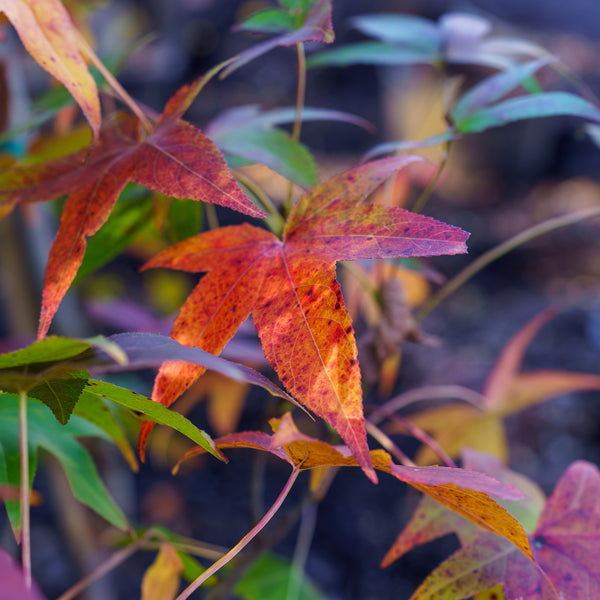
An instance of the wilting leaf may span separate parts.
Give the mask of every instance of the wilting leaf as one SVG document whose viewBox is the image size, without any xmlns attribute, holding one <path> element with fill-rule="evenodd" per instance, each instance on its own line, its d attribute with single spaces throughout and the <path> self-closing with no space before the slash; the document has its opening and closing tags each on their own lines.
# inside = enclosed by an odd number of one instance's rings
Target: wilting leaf
<svg viewBox="0 0 600 600">
<path fill-rule="evenodd" d="M 401 157 L 366 164 L 334 177 L 301 198 L 290 214 L 281 240 L 270 233 L 247 224 L 217 229 L 186 240 L 163 252 L 143 267 L 166 267 L 195 272 L 208 271 L 184 304 L 175 322 L 171 336 L 186 346 L 196 345 L 217 354 L 251 312 L 266 356 L 286 387 L 301 403 L 332 424 L 357 457 L 368 475 L 374 479 L 366 441 L 356 346 L 350 317 L 345 309 L 340 287 L 335 277 L 335 261 L 340 260 L 410 256 L 426 256 L 464 252 L 467 234 L 461 230 L 399 208 L 367 204 L 367 196 L 389 176 L 415 158 Z M 197 367 L 168 364 L 160 370 L 152 397 L 168 406 L 203 372 Z M 139 448 L 143 451 L 145 440 L 142 435 Z"/>
<path fill-rule="evenodd" d="M 105 489 L 90 454 L 75 438 L 83 436 L 94 436 L 110 440 L 101 429 L 74 415 L 66 425 L 62 425 L 57 422 L 48 408 L 36 400 L 28 399 L 27 411 L 30 455 L 30 475 L 32 480 L 35 473 L 35 458 L 40 448 L 51 454 L 58 460 L 65 471 L 75 497 L 95 511 L 112 524 L 122 529 L 129 527 L 126 518 Z M 18 397 L 3 393 L 0 398 L 0 451 L 3 456 L 4 469 L 0 467 L 0 475 L 8 476 L 8 480 L 0 482 L 19 486 L 20 478 L 18 467 L 19 461 L 18 422 Z M 20 508 L 18 503 L 7 503 L 7 508 L 13 529 L 18 537 L 20 530 Z"/>
<path fill-rule="evenodd" d="M 148 568 L 144 574 L 141 587 L 141 600 L 173 600 L 178 592 L 180 581 L 180 576 L 183 570 L 183 564 L 174 547 L 168 543 L 162 542 L 159 551 L 154 561 Z"/>
<path fill-rule="evenodd" d="M 394 464 L 388 453 L 383 450 L 371 450 L 370 457 L 374 468 L 392 475 L 401 481 L 405 482 L 477 525 L 508 539 L 523 552 L 531 556 L 528 539 L 520 524 L 489 495 L 515 500 L 523 496 L 514 488 L 504 485 L 481 473 L 464 469 L 441 467 L 408 467 Z M 276 433 L 272 435 L 261 432 L 243 432 L 224 436 L 214 441 L 219 449 L 231 448 L 250 448 L 270 452 L 299 470 L 327 467 L 362 466 L 346 446 L 333 446 L 303 434 L 297 430 L 291 416 L 288 412 L 282 419 L 270 421 Z M 175 467 L 175 473 L 183 461 L 206 451 L 199 447 L 188 451 Z"/>
<path fill-rule="evenodd" d="M 310 41 L 331 43 L 334 39 L 334 34 L 331 22 L 331 0 L 316 0 L 310 7 L 303 20 L 291 31 L 287 31 L 276 37 L 253 46 L 237 55 L 223 72 L 223 77 L 227 75 L 256 58 L 279 46 L 292 46 L 296 44 Z"/>
<path fill-rule="evenodd" d="M 68 13 L 59 0 L 0 0 L 0 12 L 4 12 L 17 31 L 26 49 L 39 64 L 53 76 L 64 84 L 83 111 L 96 137 L 99 133 L 101 118 L 97 87 L 80 54 L 76 31 Z"/>
<path fill-rule="evenodd" d="M 32 166 L 13 169 L 0 175 L 0 204 L 19 202 L 24 203 L 50 200 L 70 192 L 63 209 L 60 226 L 50 252 L 46 272 L 38 337 L 44 337 L 61 300 L 69 288 L 83 259 L 86 247 L 86 238 L 96 233 L 107 220 L 120 193 L 129 180 L 167 195 L 219 204 L 255 217 L 264 217 L 263 213 L 248 200 L 231 175 L 221 154 L 211 141 L 197 129 L 184 121 L 165 118 L 157 123 L 153 131 L 147 134 L 136 117 L 123 113 L 116 113 L 102 128 L 99 141 L 91 147 L 62 158 Z"/>
</svg>

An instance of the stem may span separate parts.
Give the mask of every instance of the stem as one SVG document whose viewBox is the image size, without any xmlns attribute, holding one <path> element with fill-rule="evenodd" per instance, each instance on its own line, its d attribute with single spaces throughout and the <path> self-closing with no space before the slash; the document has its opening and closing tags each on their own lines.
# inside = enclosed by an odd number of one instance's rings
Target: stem
<svg viewBox="0 0 600 600">
<path fill-rule="evenodd" d="M 550 219 L 536 225 L 518 234 L 494 247 L 480 256 L 461 271 L 434 294 L 430 299 L 415 315 L 416 320 L 420 321 L 431 312 L 442 302 L 458 289 L 472 277 L 495 260 L 521 245 L 549 232 L 593 217 L 600 216 L 600 206 L 595 206 Z"/>
<path fill-rule="evenodd" d="M 385 450 L 386 450 L 401 462 L 404 466 L 417 466 L 391 439 L 391 438 L 375 425 L 371 422 L 367 420 L 365 423 L 367 432 L 379 442 Z"/>
<path fill-rule="evenodd" d="M 96 55 L 83 36 L 78 32 L 76 32 L 78 45 L 80 50 L 100 72 L 107 82 L 119 96 L 124 103 L 129 107 L 142 124 L 145 130 L 149 133 L 153 130 L 152 126 L 138 105 Z"/>
<path fill-rule="evenodd" d="M 298 68 L 298 75 L 295 108 L 295 118 L 292 130 L 291 136 L 294 141 L 299 141 L 302 124 L 302 114 L 305 100 L 306 84 L 306 63 L 304 47 L 303 43 L 299 42 L 296 45 L 296 49 Z M 293 199 L 293 182 L 289 181 L 287 195 L 284 207 L 286 215 L 291 211 Z"/>
<path fill-rule="evenodd" d="M 415 202 L 411 210 L 412 212 L 421 213 L 438 183 L 442 173 L 447 163 L 449 154 L 450 142 L 446 142 L 442 159 L 439 164 L 435 174 L 427 186 L 422 192 Z"/>
<path fill-rule="evenodd" d="M 295 467 L 275 502 L 255 527 L 250 530 L 234 547 L 210 567 L 181 593 L 177 596 L 176 600 L 185 600 L 212 575 L 229 562 L 263 529 L 276 513 L 289 493 L 300 471 L 299 468 Z"/>
<path fill-rule="evenodd" d="M 381 308 L 381 297 L 380 293 L 369 278 L 367 273 L 355 263 L 351 261 L 342 261 L 341 264 L 349 273 L 353 275 L 361 286 L 371 297 L 378 308 Z"/>
<path fill-rule="evenodd" d="M 211 203 L 205 203 L 204 208 L 205 206 L 205 212 L 209 229 L 212 230 L 219 228 L 219 222 L 215 206 Z"/>
<path fill-rule="evenodd" d="M 27 395 L 25 391 L 19 391 L 19 439 L 20 461 L 20 494 L 21 516 L 21 543 L 22 565 L 26 588 L 31 590 L 32 584 L 31 551 L 30 522 L 29 487 L 29 456 L 28 437 L 27 414 Z"/>
<path fill-rule="evenodd" d="M 468 388 L 457 385 L 442 385 L 438 386 L 425 386 L 408 391 L 393 398 L 386 403 L 382 405 L 370 415 L 369 421 L 376 425 L 396 411 L 418 401 L 433 399 L 444 399 L 455 398 L 460 399 L 480 409 L 484 399 L 482 395 Z"/>
<path fill-rule="evenodd" d="M 62 594 L 57 600 L 70 600 L 75 597 L 97 580 L 122 563 L 142 547 L 154 535 L 158 535 L 155 530 L 150 529 L 129 546 L 111 555 L 109 558 L 90 573 Z"/>
<path fill-rule="evenodd" d="M 282 216 L 277 208 L 269 197 L 254 181 L 238 170 L 235 170 L 235 178 L 253 194 L 259 201 L 268 214 L 268 220 L 271 226 L 273 233 L 280 234 L 283 230 L 285 222 Z"/>
<path fill-rule="evenodd" d="M 286 596 L 286 600 L 299 600 L 302 583 L 302 573 L 303 573 L 315 530 L 317 514 L 317 505 L 309 499 L 305 504 L 302 512 L 298 536 L 293 556 L 290 580 L 288 586 Z"/>
</svg>

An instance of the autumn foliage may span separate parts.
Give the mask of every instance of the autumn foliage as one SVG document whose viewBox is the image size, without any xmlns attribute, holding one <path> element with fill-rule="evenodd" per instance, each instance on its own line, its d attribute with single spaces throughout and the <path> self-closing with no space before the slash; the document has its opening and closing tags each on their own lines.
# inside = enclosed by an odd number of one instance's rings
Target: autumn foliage
<svg viewBox="0 0 600 600">
<path fill-rule="evenodd" d="M 304 107 L 305 43 L 333 44 L 332 0 L 287 0 L 248 16 L 236 29 L 268 36 L 179 89 L 159 114 L 130 98 L 78 28 L 78 2 L 63 4 L 58 0 L 0 0 L 0 10 L 34 60 L 68 90 L 92 130 L 84 145 L 49 158 L 6 162 L 0 173 L 0 216 L 7 224 L 16 212 L 28 214 L 34 204 L 65 198 L 45 269 L 36 343 L 0 354 L 0 492 L 14 533 L 22 548 L 22 572 L 3 549 L 0 553 L 0 597 L 42 599 L 32 579 L 29 510 L 36 498 L 34 478 L 39 450 L 54 454 L 64 469 L 76 497 L 121 532 L 119 562 L 141 548 L 158 551 L 141 584 L 142 600 L 187 598 L 236 556 L 273 519 L 301 471 L 311 471 L 307 503 L 321 502 L 340 467 L 359 467 L 373 484 L 384 474 L 423 493 L 415 512 L 381 562 L 386 568 L 411 549 L 453 532 L 461 547 L 433 571 L 413 594 L 412 599 L 588 600 L 600 596 L 598 495 L 600 479 L 596 466 L 582 461 L 571 464 L 548 500 L 534 483 L 508 468 L 509 448 L 503 418 L 561 394 L 600 388 L 600 375 L 557 370 L 522 371 L 525 350 L 554 313 L 548 310 L 531 319 L 505 346 L 480 393 L 469 389 L 462 400 L 415 409 L 407 416 L 398 413 L 404 398 L 387 397 L 375 411 L 364 411 L 363 394 L 373 378 L 391 395 L 400 372 L 402 342 L 435 343 L 419 326 L 424 317 L 487 262 L 480 258 L 432 295 L 421 258 L 466 254 L 469 232 L 421 213 L 444 169 L 451 144 L 464 136 L 523 119 L 561 115 L 585 119 L 591 136 L 600 121 L 600 110 L 590 101 L 570 92 L 543 91 L 536 76 L 557 61 L 537 45 L 490 37 L 484 21 L 452 14 L 438 23 L 399 14 L 357 17 L 352 26 L 373 39 L 311 55 L 311 66 L 360 64 L 478 65 L 492 71 L 472 86 L 459 88 L 444 116 L 444 130 L 421 142 L 402 140 L 375 147 L 362 163 L 358 160 L 319 182 L 313 156 L 299 140 L 302 121 L 332 118 L 364 127 L 364 120 L 346 113 Z M 272 508 L 238 544 L 207 568 L 191 559 L 189 543 L 166 529 L 135 532 L 103 483 L 81 438 L 98 437 L 114 443 L 134 471 L 139 465 L 119 420 L 107 409 L 107 402 L 139 420 L 138 455 L 143 462 L 156 424 L 167 425 L 195 442 L 177 461 L 175 472 L 192 457 L 208 453 L 224 463 L 242 451 L 268 453 L 287 464 L 292 473 Z M 107 239 L 123 250 L 151 222 L 156 225 L 159 251 L 144 255 L 141 271 L 164 269 L 202 275 L 179 308 L 169 337 L 150 332 L 81 339 L 50 335 L 57 311 L 89 257 L 90 239 Z M 248 109 L 223 115 L 212 124 L 212 137 L 183 117 L 215 75 L 226 76 L 277 47 L 296 48 L 299 76 L 296 106 L 288 111 Z M 262 431 L 236 431 L 250 385 L 287 403 Z M 214 430 L 232 430 L 215 439 L 170 407 L 186 392 L 197 392 L 201 383 L 213 398 Z M 158 369 L 150 399 L 95 376 L 146 368 Z M 284 197 L 276 201 L 235 164 L 261 163 L 286 178 Z M 219 356 L 251 316 L 259 340 L 237 363 Z M 184 210 L 211 211 L 213 204 L 241 214 L 234 225 L 220 226 L 214 219 L 190 232 Z M 540 234 L 599 214 L 595 206 L 531 230 L 506 245 L 505 252 Z M 327 440 L 303 433 L 289 411 L 293 405 L 298 415 L 330 426 Z M 396 152 L 441 144 L 446 152 L 438 167 L 425 167 L 421 156 Z M 412 460 L 391 437 L 408 433 L 422 444 Z M 147 205 L 126 193 L 131 182 L 153 192 Z M 281 598 L 301 567 L 284 565 Z M 460 18 L 479 32 L 465 50 Z M 113 257 L 108 245 L 94 250 L 97 267 Z M 182 211 L 169 237 L 165 213 Z M 423 190 L 412 206 L 407 199 L 416 180 Z M 134 223 L 117 223 L 133 205 Z M 356 324 L 370 329 L 358 345 Z M 254 370 L 269 364 L 269 377 Z M 291 134 L 277 127 L 291 122 Z M 182 577 L 190 584 L 179 592 Z"/>
</svg>

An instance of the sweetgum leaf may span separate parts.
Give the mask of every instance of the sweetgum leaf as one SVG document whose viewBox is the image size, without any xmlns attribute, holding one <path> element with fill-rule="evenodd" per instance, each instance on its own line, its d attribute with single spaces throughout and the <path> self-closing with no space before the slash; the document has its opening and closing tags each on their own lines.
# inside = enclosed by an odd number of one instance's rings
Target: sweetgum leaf
<svg viewBox="0 0 600 600">
<path fill-rule="evenodd" d="M 242 22 L 236 25 L 235 28 L 238 31 L 245 31 L 259 33 L 277 33 L 290 31 L 294 28 L 295 20 L 293 16 L 289 12 L 279 9 L 271 8 L 259 11 L 251 15 Z"/>
<path fill-rule="evenodd" d="M 94 138 L 98 137 L 101 121 L 100 108 L 97 87 L 79 51 L 77 32 L 67 11 L 59 0 L 0 0 L 0 12 L 4 12 L 6 16 L 15 28 L 24 46 L 34 59 L 49 73 L 65 85 L 84 113 L 94 133 Z"/>
<path fill-rule="evenodd" d="M 126 518 L 108 493 L 98 474 L 90 454 L 75 438 L 82 436 L 92 436 L 105 438 L 105 433 L 87 421 L 73 415 L 68 424 L 62 425 L 57 422 L 48 408 L 36 400 L 28 399 L 27 412 L 29 435 L 30 461 L 36 457 L 40 448 L 51 454 L 58 460 L 65 471 L 74 494 L 77 498 L 115 526 L 125 530 L 128 526 Z M 9 473 L 16 471 L 16 479 L 0 482 L 18 485 L 20 480 L 19 471 L 10 465 L 18 466 L 19 460 L 18 431 L 18 397 L 3 393 L 0 397 L 0 445 L 3 449 L 4 461 Z M 13 530 L 19 535 L 21 519 L 18 502 L 9 513 Z M 34 468 L 30 472 L 33 480 Z"/>
<path fill-rule="evenodd" d="M 44 597 L 35 583 L 30 587 L 28 587 L 21 569 L 4 548 L 0 547 L 0 597 L 6 600 L 44 600 Z"/>
<path fill-rule="evenodd" d="M 13 169 L 0 175 L 0 206 L 4 203 L 47 201 L 70 192 L 63 209 L 60 226 L 50 252 L 46 272 L 38 337 L 43 339 L 62 298 L 69 288 L 83 259 L 86 247 L 86 238 L 96 233 L 109 217 L 120 193 L 129 180 L 167 195 L 216 203 L 255 217 L 264 217 L 263 213 L 248 200 L 231 175 L 222 155 L 210 140 L 196 128 L 181 120 L 165 119 L 159 122 L 150 134 L 145 135 L 138 119 L 125 113 L 116 113 L 102 128 L 98 142 L 89 148 L 62 158 L 32 166 Z"/>
<path fill-rule="evenodd" d="M 335 261 L 363 258 L 426 256 L 464 252 L 467 234 L 461 230 L 399 208 L 367 204 L 368 195 L 391 174 L 415 159 L 411 157 L 399 157 L 369 163 L 335 176 L 301 198 L 288 217 L 281 240 L 268 232 L 247 224 L 210 231 L 175 245 L 148 262 L 144 267 L 165 267 L 194 272 L 208 271 L 183 305 L 170 335 L 184 345 L 196 345 L 218 354 L 251 312 L 265 353 L 287 389 L 305 406 L 330 423 L 347 443 L 368 475 L 375 479 L 366 441 L 357 351 L 350 317 L 347 313 L 335 274 Z M 162 367 L 155 382 L 153 398 L 168 406 L 204 371 L 197 367 L 171 364 Z M 149 426 L 140 437 L 140 452 L 144 448 Z"/>
</svg>

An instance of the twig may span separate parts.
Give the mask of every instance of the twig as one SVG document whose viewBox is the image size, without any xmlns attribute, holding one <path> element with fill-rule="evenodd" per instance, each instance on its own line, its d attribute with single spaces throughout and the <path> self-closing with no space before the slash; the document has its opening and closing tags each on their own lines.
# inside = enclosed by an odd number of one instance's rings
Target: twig
<svg viewBox="0 0 600 600">
<path fill-rule="evenodd" d="M 21 545 L 22 565 L 26 588 L 31 590 L 32 584 L 31 551 L 30 523 L 29 466 L 28 426 L 27 421 L 27 395 L 25 391 L 19 391 L 19 439 L 20 461 L 20 494 L 21 516 Z"/>
</svg>

